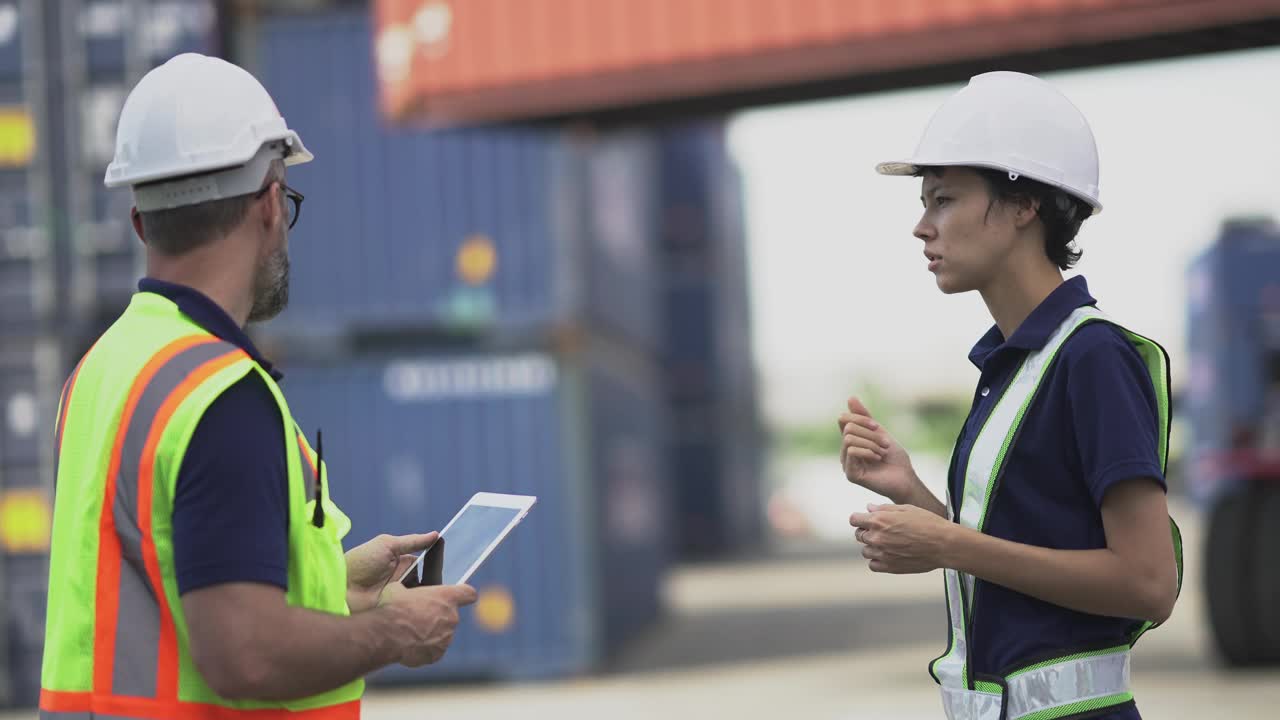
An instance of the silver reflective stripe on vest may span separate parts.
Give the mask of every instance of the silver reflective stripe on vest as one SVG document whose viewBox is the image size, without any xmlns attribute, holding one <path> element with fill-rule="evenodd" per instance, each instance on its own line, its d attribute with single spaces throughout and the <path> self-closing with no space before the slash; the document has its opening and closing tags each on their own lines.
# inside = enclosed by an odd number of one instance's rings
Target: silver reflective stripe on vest
<svg viewBox="0 0 1280 720">
<path fill-rule="evenodd" d="M 1129 693 L 1130 667 L 1130 653 L 1127 647 L 1073 659 L 1069 659 L 1011 674 L 1008 679 L 1009 720 L 1016 720 L 1043 710 L 1112 697 Z"/>
<path fill-rule="evenodd" d="M 948 720 L 1001 720 L 1002 696 L 979 691 L 942 687 L 942 693 L 943 705 L 945 714 Z"/>
<path fill-rule="evenodd" d="M 1105 317 L 1095 307 L 1087 306 L 1077 309 L 1068 316 L 1040 350 L 1028 354 L 986 421 L 971 450 L 966 470 L 964 488 L 960 506 L 960 525 L 982 531 L 997 475 L 1024 415 L 1034 397 L 1045 372 L 1068 337 L 1084 322 Z M 964 574 L 968 599 L 973 602 L 974 577 Z"/>
<path fill-rule="evenodd" d="M 131 417 L 121 420 L 128 423 L 115 484 L 115 493 L 112 511 L 122 556 L 118 592 L 119 597 L 114 654 L 112 692 L 117 696 L 156 697 L 161 621 L 157 594 L 165 589 L 151 587 L 142 555 L 142 535 L 137 514 L 138 483 L 145 446 L 161 408 L 176 389 L 198 368 L 208 362 L 238 350 L 234 345 L 219 340 L 195 345 L 178 353 L 157 370 L 139 398 Z"/>
</svg>

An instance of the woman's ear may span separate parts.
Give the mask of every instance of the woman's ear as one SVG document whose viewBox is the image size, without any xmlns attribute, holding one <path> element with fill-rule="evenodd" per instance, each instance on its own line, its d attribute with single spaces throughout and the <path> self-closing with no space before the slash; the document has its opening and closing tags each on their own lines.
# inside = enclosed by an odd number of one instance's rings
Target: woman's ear
<svg viewBox="0 0 1280 720">
<path fill-rule="evenodd" d="M 1039 198 L 1028 194 L 1015 196 L 1011 204 L 1014 214 L 1015 225 L 1020 229 L 1027 226 L 1038 218 L 1038 213 L 1041 202 Z"/>
</svg>

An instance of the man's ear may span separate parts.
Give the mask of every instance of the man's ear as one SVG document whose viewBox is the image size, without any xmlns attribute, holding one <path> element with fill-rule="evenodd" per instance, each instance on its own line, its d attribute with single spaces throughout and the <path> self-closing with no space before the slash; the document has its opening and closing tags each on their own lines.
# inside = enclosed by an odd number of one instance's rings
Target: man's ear
<svg viewBox="0 0 1280 720">
<path fill-rule="evenodd" d="M 146 243 L 141 214 L 135 206 L 131 210 L 131 220 L 135 233 L 141 242 L 145 245 Z"/>
</svg>

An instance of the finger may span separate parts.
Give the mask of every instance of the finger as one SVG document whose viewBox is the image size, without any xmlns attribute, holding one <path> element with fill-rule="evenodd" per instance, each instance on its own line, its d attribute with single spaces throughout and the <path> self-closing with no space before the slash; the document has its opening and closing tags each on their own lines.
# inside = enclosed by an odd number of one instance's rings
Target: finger
<svg viewBox="0 0 1280 720">
<path fill-rule="evenodd" d="M 417 560 L 417 555 L 402 555 L 397 563 L 396 569 L 393 573 L 393 578 L 400 578 Z"/>
<path fill-rule="evenodd" d="M 908 506 L 893 504 L 869 504 L 867 509 L 871 512 L 907 512 Z"/>
<path fill-rule="evenodd" d="M 453 600 L 457 606 L 461 607 L 473 604 L 477 601 L 478 597 L 477 591 L 472 587 L 468 585 L 456 585 L 451 587 Z"/>
<path fill-rule="evenodd" d="M 874 559 L 869 561 L 868 566 L 871 571 L 879 573 L 888 572 L 888 565 L 882 560 Z"/>
<path fill-rule="evenodd" d="M 839 416 L 838 424 L 843 431 L 849 424 L 855 424 L 873 430 L 877 430 L 881 429 L 880 424 L 868 416 L 851 413 L 844 413 Z"/>
<path fill-rule="evenodd" d="M 878 451 L 855 447 L 846 448 L 845 455 L 845 460 L 856 459 L 870 461 L 879 461 L 883 459 L 882 455 Z"/>
<path fill-rule="evenodd" d="M 851 423 L 845 427 L 844 434 L 845 438 L 856 437 L 866 439 L 887 450 L 891 445 L 889 438 L 885 433 L 869 429 L 856 423 Z"/>
<path fill-rule="evenodd" d="M 852 513 L 849 519 L 850 524 L 856 528 L 870 528 L 874 517 L 869 513 Z"/>
<path fill-rule="evenodd" d="M 877 549 L 869 546 L 867 546 L 862 549 L 862 556 L 869 560 L 884 560 L 884 555 L 883 551 Z"/>
<path fill-rule="evenodd" d="M 401 555 L 420 552 L 434 544 L 439 537 L 439 533 L 434 531 L 429 533 L 398 536 L 390 536 L 390 546 L 395 555 Z"/>
<path fill-rule="evenodd" d="M 856 414 L 870 417 L 871 413 L 857 396 L 850 396 L 847 401 L 847 406 L 850 412 Z"/>
<path fill-rule="evenodd" d="M 846 434 L 843 439 L 842 443 L 846 450 L 851 447 L 856 447 L 866 449 L 876 453 L 879 456 L 883 456 L 887 449 L 874 440 L 868 438 L 855 435 Z"/>
</svg>

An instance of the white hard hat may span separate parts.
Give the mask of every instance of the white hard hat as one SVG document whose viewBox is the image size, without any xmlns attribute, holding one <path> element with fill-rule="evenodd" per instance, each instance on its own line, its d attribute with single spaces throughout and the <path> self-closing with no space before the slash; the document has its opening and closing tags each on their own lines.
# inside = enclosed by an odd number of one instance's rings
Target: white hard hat
<svg viewBox="0 0 1280 720">
<path fill-rule="evenodd" d="M 190 53 L 178 55 L 146 74 L 128 95 L 119 119 L 114 159 L 107 169 L 104 181 L 107 187 L 134 186 L 135 202 L 140 211 L 164 209 L 247 194 L 259 189 L 272 160 L 283 159 L 288 166 L 313 160 L 297 133 L 289 129 L 265 88 L 248 71 L 220 59 Z"/>
<path fill-rule="evenodd" d="M 1001 70 L 972 77 L 968 85 L 948 99 L 933 115 L 913 156 L 905 161 L 879 163 L 876 171 L 888 175 L 911 175 L 928 166 L 969 166 L 1009 171 L 1011 179 L 1021 175 L 1061 189 L 1092 205 L 1094 214 L 1101 212 L 1098 183 L 1099 166 L 1096 142 L 1086 119 L 1068 98 L 1048 83 L 1034 76 Z"/>
</svg>

